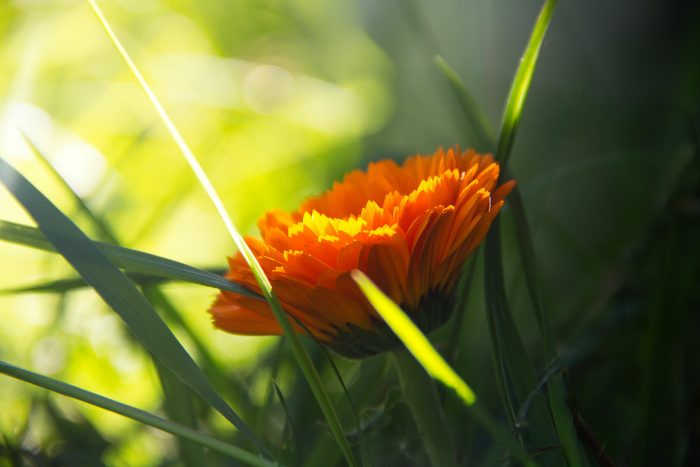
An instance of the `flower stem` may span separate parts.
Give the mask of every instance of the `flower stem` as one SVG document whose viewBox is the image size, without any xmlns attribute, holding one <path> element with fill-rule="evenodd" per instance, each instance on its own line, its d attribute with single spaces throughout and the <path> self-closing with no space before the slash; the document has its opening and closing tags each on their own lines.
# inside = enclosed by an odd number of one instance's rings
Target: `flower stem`
<svg viewBox="0 0 700 467">
<path fill-rule="evenodd" d="M 450 432 L 447 426 L 445 416 L 437 394 L 434 382 L 424 369 L 404 347 L 393 353 L 399 376 L 404 397 L 409 406 L 425 447 L 432 466 L 448 467 L 457 465 L 456 453 Z"/>
</svg>

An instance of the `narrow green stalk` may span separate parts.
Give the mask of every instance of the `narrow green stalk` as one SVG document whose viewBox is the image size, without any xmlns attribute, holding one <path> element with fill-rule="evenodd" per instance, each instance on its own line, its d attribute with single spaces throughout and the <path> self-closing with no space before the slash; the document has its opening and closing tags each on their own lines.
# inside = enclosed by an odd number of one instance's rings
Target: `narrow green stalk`
<svg viewBox="0 0 700 467">
<path fill-rule="evenodd" d="M 457 300 L 452 313 L 456 314 L 456 318 L 451 325 L 453 329 L 446 348 L 445 354 L 448 361 L 453 362 L 456 360 L 459 347 L 459 340 L 465 315 L 467 314 L 466 308 L 469 297 L 469 292 L 473 283 L 473 279 L 476 272 L 477 258 L 480 248 L 472 254 L 472 256 L 468 261 L 467 266 L 462 270 L 460 279 L 458 285 Z"/>
<path fill-rule="evenodd" d="M 262 300 L 262 297 L 237 284 L 230 281 L 218 274 L 154 255 L 103 242 L 92 242 L 97 248 L 104 255 L 119 268 L 138 275 L 184 281 L 230 291 L 250 297 Z M 58 254 L 55 247 L 46 237 L 40 229 L 7 221 L 0 220 L 0 240 L 22 245 Z"/>
<path fill-rule="evenodd" d="M 269 281 L 257 259 L 235 227 L 219 196 L 201 165 L 143 76 L 112 29 L 95 0 L 87 0 L 108 36 L 147 96 L 211 201 L 239 251 L 249 266 L 264 296 L 281 327 L 285 336 L 290 340 L 292 351 L 311 389 L 348 464 L 354 467 L 357 463 L 344 433 L 342 425 L 328 393 L 323 386 L 322 381 L 309 355 L 289 321 Z"/>
<path fill-rule="evenodd" d="M 534 28 L 522 61 L 514 79 L 505 108 L 497 155 L 504 168 L 509 158 L 518 124 L 533 75 L 540 48 L 551 18 L 556 1 L 548 1 L 544 5 Z M 529 293 L 537 316 L 537 321 L 543 338 L 545 359 L 548 365 L 555 356 L 556 350 L 553 341 L 552 327 L 542 301 L 537 284 L 537 268 L 529 225 L 520 190 L 516 185 L 509 198 L 510 209 L 515 221 L 518 245 Z M 581 449 L 566 396 L 566 385 L 561 375 L 557 374 L 550 379 L 547 386 L 550 406 L 557 432 L 569 466 L 576 467 L 587 465 L 587 461 Z M 484 135 L 489 135 L 488 147 L 495 146 L 488 121 L 483 115 L 459 77 L 442 58 L 437 57 L 436 62 L 452 86 L 470 122 L 483 142 Z M 491 327 L 494 346 L 494 363 L 497 369 L 497 381 L 503 400 L 507 402 L 506 388 L 502 376 L 503 356 L 495 340 L 498 336 Z"/>
<path fill-rule="evenodd" d="M 173 434 L 231 457 L 249 465 L 265 467 L 277 465 L 242 449 L 177 423 L 167 420 L 145 411 L 113 400 L 60 381 L 8 364 L 0 361 L 0 372 L 17 379 L 90 404 Z"/>
<path fill-rule="evenodd" d="M 557 0 L 546 0 L 541 10 L 532 32 L 528 43 L 512 84 L 504 111 L 500 135 L 498 142 L 496 157 L 505 169 L 507 165 L 522 111 L 530 86 L 543 40 L 551 19 Z"/>
<path fill-rule="evenodd" d="M 404 347 L 393 353 L 394 359 L 399 376 L 403 395 L 408 404 L 432 465 L 436 467 L 448 467 L 457 465 L 456 451 L 435 386 L 434 381 L 416 360 Z"/>
<path fill-rule="evenodd" d="M 436 64 L 448 80 L 463 108 L 472 127 L 476 132 L 481 151 L 488 151 L 490 152 L 494 150 L 494 137 L 487 118 L 478 105 L 475 98 L 471 95 L 455 70 L 446 62 L 444 58 L 438 55 L 435 59 Z"/>
</svg>

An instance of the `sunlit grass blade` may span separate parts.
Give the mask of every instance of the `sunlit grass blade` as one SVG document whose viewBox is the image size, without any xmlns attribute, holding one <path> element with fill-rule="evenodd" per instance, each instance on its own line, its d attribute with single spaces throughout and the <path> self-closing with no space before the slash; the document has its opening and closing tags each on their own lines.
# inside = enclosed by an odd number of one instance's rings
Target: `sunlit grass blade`
<svg viewBox="0 0 700 467">
<path fill-rule="evenodd" d="M 368 300 L 417 361 L 429 375 L 446 386 L 452 388 L 475 418 L 490 435 L 510 449 L 510 454 L 524 465 L 532 466 L 537 464 L 524 453 L 511 439 L 508 433 L 503 430 L 477 402 L 476 396 L 466 383 L 447 363 L 432 345 L 428 339 L 406 314 L 365 275 L 360 271 L 354 270 L 352 276 Z"/>
<path fill-rule="evenodd" d="M 276 465 L 245 450 L 212 437 L 177 423 L 165 419 L 145 411 L 113 400 L 52 378 L 29 371 L 0 361 L 0 373 L 10 376 L 17 379 L 43 388 L 56 393 L 79 400 L 148 425 L 208 448 L 250 465 L 264 467 Z"/>
<path fill-rule="evenodd" d="M 475 402 L 476 398 L 472 390 L 454 371 L 434 348 L 427 338 L 406 314 L 390 299 L 374 285 L 370 279 L 359 270 L 354 270 L 352 276 L 372 305 L 382 317 L 411 353 L 420 363 L 431 376 L 454 390 L 466 405 L 471 405 Z"/>
<path fill-rule="evenodd" d="M 323 386 L 322 381 L 299 337 L 288 320 L 286 314 L 272 289 L 271 284 L 254 255 L 234 225 L 219 196 L 201 165 L 174 124 L 136 65 L 112 29 L 102 11 L 94 0 L 87 0 L 110 39 L 153 105 L 155 109 L 218 213 L 236 246 L 250 267 L 253 274 L 283 331 L 284 335 L 290 340 L 292 350 L 311 389 L 347 462 L 353 467 L 357 464 L 329 395 Z"/>
<path fill-rule="evenodd" d="M 479 150 L 491 152 L 495 149 L 494 142 L 494 137 L 487 118 L 481 110 L 473 96 L 469 92 L 459 76 L 441 56 L 436 56 L 435 61 L 438 67 L 445 76 L 452 87 L 466 114 L 472 127 L 476 132 L 479 143 Z"/>
<path fill-rule="evenodd" d="M 546 0 L 540 12 L 510 89 L 504 111 L 500 134 L 497 146 L 496 158 L 505 169 L 507 165 L 522 112 L 523 107 L 531 84 L 542 43 L 550 22 L 557 0 Z"/>
<path fill-rule="evenodd" d="M 263 298 L 218 274 L 154 255 L 102 242 L 93 242 L 96 247 L 111 261 L 118 267 L 134 273 L 142 275 L 142 277 L 153 276 L 167 279 L 194 283 L 223 290 L 227 290 L 253 298 Z M 55 253 L 55 248 L 42 232 L 36 228 L 7 221 L 0 220 L 0 240 Z"/>
<path fill-rule="evenodd" d="M 18 172 L 0 158 L 0 180 L 36 222 L 40 229 L 55 248 L 97 292 L 111 308 L 119 314 L 142 345 L 156 358 L 209 404 L 223 415 L 260 449 L 266 451 L 264 445 L 213 388 L 199 368 L 155 311 L 151 305 L 120 270 L 98 249 L 92 241 L 65 216 L 42 194 Z"/>
</svg>

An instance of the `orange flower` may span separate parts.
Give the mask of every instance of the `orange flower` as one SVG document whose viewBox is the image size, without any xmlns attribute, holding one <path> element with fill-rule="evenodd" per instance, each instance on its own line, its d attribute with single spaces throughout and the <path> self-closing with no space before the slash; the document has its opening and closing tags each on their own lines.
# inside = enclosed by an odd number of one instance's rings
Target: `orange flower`
<svg viewBox="0 0 700 467">
<path fill-rule="evenodd" d="M 353 269 L 361 270 L 406 311 L 426 333 L 447 321 L 454 302 L 455 286 L 464 262 L 480 243 L 515 183 L 511 181 L 496 188 L 500 169 L 491 156 L 455 148 L 447 151 L 440 149 L 433 155 L 420 155 L 408 158 L 402 166 L 389 159 L 369 164 L 367 171 L 353 171 L 326 193 L 309 199 L 295 212 L 270 211 L 258 223 L 263 239 L 246 238 L 247 243 L 260 262 L 285 310 L 321 341 L 343 355 L 358 358 L 394 348 L 398 342 L 349 276 Z M 232 333 L 251 335 L 281 334 L 281 330 L 267 302 L 222 290 L 210 310 L 215 326 Z M 229 260 L 230 270 L 225 277 L 255 292 L 261 291 L 240 253 Z"/>
</svg>

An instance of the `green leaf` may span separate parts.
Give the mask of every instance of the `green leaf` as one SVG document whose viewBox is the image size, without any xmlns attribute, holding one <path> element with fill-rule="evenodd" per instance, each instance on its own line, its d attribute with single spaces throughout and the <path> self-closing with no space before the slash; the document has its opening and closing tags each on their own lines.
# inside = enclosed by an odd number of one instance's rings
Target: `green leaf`
<svg viewBox="0 0 700 467">
<path fill-rule="evenodd" d="M 164 407 L 167 414 L 171 419 L 186 426 L 196 429 L 197 424 L 195 395 L 189 387 L 157 359 L 153 358 L 164 395 Z M 27 135 L 23 134 L 24 138 L 35 154 L 47 169 L 71 197 L 101 235 L 110 242 L 119 245 L 119 240 L 109 224 L 94 213 L 83 200 L 72 188 Z M 204 451 L 201 446 L 178 437 L 180 457 L 186 466 L 191 467 L 200 465 L 204 456 Z M 151 285 L 142 289 L 145 296 L 147 288 L 161 305 L 167 302 L 166 298 L 152 285 L 164 281 L 164 278 L 136 273 L 128 273 L 129 278 L 142 286 Z M 193 341 L 197 341 L 190 329 L 185 326 L 181 326 L 182 330 L 190 336 Z M 171 317 L 178 316 L 174 307 L 164 307 Z M 225 387 L 231 386 L 232 381 L 226 381 Z M 63 285 L 65 293 L 65 286 L 71 284 L 65 283 L 52 285 Z M 200 345 L 198 350 L 203 350 Z M 156 301 L 151 300 L 155 305 Z M 83 285 L 88 285 L 83 281 Z"/>
<path fill-rule="evenodd" d="M 550 22 L 557 0 L 546 0 L 541 10 L 533 30 L 510 89 L 505 108 L 497 148 L 496 157 L 504 169 L 507 165 L 522 112 L 523 107 L 531 84 L 542 43 Z"/>
<path fill-rule="evenodd" d="M 61 294 L 90 286 L 80 277 L 71 277 L 67 278 L 40 282 L 33 284 L 14 287 L 0 290 L 0 294 L 9 295 L 31 293 L 56 293 Z M 169 282 L 171 279 L 150 275 L 146 275 L 126 271 L 125 273 L 134 284 L 143 287 L 163 284 Z"/>
<path fill-rule="evenodd" d="M 182 425 L 196 429 L 197 425 L 196 404 L 194 393 L 174 374 L 160 363 L 157 359 L 153 359 L 164 394 L 164 409 L 169 419 Z M 205 452 L 200 445 L 185 439 L 179 438 L 179 456 L 185 467 L 196 467 L 202 464 Z"/>
<path fill-rule="evenodd" d="M 361 458 L 364 466 L 369 467 L 373 465 L 365 439 L 365 435 L 359 415 L 357 412 L 349 391 L 333 359 L 330 354 L 326 349 L 307 329 L 307 333 L 312 337 L 323 354 L 329 363 L 335 376 L 341 387 L 348 404 L 355 423 L 358 436 Z M 298 323 L 303 326 L 303 323 Z"/>
<path fill-rule="evenodd" d="M 100 233 L 102 238 L 112 243 L 119 244 L 118 240 L 108 225 L 96 216 L 81 197 L 75 192 L 43 153 L 29 136 L 20 130 L 20 133 L 34 154 L 42 164 L 52 175 L 54 179 L 58 181 L 63 188 L 65 192 L 69 194 L 74 201 L 79 210 L 87 216 Z"/>
<path fill-rule="evenodd" d="M 513 190 L 510 195 L 509 201 L 516 228 L 515 231 L 527 286 L 544 342 L 544 354 L 548 364 L 553 364 L 552 359 L 556 359 L 556 352 L 552 335 L 552 328 L 539 291 L 536 258 L 528 221 L 520 190 Z M 567 460 L 570 467 L 580 467 L 588 465 L 587 459 L 578 438 L 571 410 L 567 400 L 567 390 L 565 381 L 561 374 L 556 374 L 550 378 L 547 385 L 550 407 L 558 435 Z"/>
<path fill-rule="evenodd" d="M 438 67 L 443 73 L 452 87 L 466 114 L 471 124 L 477 135 L 481 151 L 486 151 L 490 152 L 494 150 L 494 138 L 486 115 L 482 112 L 473 96 L 469 92 L 459 76 L 442 57 L 438 55 L 434 58 Z"/>
<path fill-rule="evenodd" d="M 472 390 L 454 371 L 432 345 L 427 338 L 412 320 L 363 273 L 356 269 L 352 274 L 353 278 L 372 305 L 382 317 L 411 353 L 420 363 L 431 376 L 454 390 L 466 405 L 472 405 L 476 399 Z"/>
<path fill-rule="evenodd" d="M 166 279 L 189 282 L 233 292 L 253 298 L 263 299 L 260 296 L 231 281 L 220 275 L 175 261 L 150 254 L 102 242 L 93 242 L 97 249 L 118 267 L 141 275 L 141 277 L 154 276 Z M 0 239 L 5 241 L 51 252 L 56 252 L 55 248 L 40 229 L 7 221 L 0 220 Z"/>
<path fill-rule="evenodd" d="M 511 87 L 505 108 L 496 155 L 505 170 L 509 159 L 525 102 L 534 73 L 540 50 L 556 4 L 556 0 L 546 0 L 537 19 Z M 510 201 L 516 225 L 516 233 L 527 285 L 534 308 L 538 316 L 538 322 L 543 338 L 545 350 L 545 356 L 547 360 L 554 358 L 555 352 L 548 315 L 545 311 L 537 285 L 537 270 L 532 240 L 524 206 L 519 189 L 515 189 L 511 194 Z M 549 403 L 556 430 L 556 434 L 560 441 L 568 464 L 572 467 L 579 467 L 588 464 L 577 437 L 572 414 L 566 400 L 566 388 L 563 378 L 557 374 L 549 383 L 548 388 Z M 506 319 L 512 319 L 508 310 L 503 309 Z M 538 417 L 542 423 L 546 420 L 544 412 Z M 500 256 L 500 239 L 495 247 Z M 498 327 L 498 322 L 494 320 L 489 322 Z M 503 304 L 507 305 L 503 289 Z M 499 279 L 492 274 L 492 279 Z"/>
<path fill-rule="evenodd" d="M 519 432 L 522 445 L 529 450 L 537 451 L 560 444 L 542 393 L 532 399 L 530 394 L 538 386 L 538 377 L 512 317 L 506 296 L 502 265 L 500 226 L 500 219 L 496 217 L 486 238 L 485 275 L 485 289 L 489 329 L 491 336 L 497 378 L 509 418 Z M 530 406 L 526 417 L 527 423 L 522 426 L 518 424 L 520 409 L 527 400 Z M 554 453 L 544 456 L 549 465 L 561 465 L 564 459 L 556 460 L 558 453 Z"/>
<path fill-rule="evenodd" d="M 0 158 L 0 180 L 27 211 L 53 246 L 121 317 L 141 344 L 166 367 L 175 374 L 196 393 L 223 415 L 264 452 L 264 445 L 213 388 L 199 368 L 148 302 L 129 280 L 97 247 L 90 239 L 67 218 L 42 194 L 18 172 Z"/>
<path fill-rule="evenodd" d="M 548 1 L 543 7 L 532 34 L 522 62 L 514 79 L 505 110 L 497 155 L 505 168 L 511 150 L 526 96 L 531 82 L 540 48 L 556 2 Z M 542 303 L 537 284 L 536 265 L 533 245 L 524 205 L 519 187 L 517 185 L 509 197 L 509 205 L 515 221 L 517 239 L 526 281 L 539 327 L 543 337 L 547 364 L 555 354 L 549 317 Z M 570 466 L 575 467 L 587 464 L 576 435 L 572 414 L 566 399 L 566 385 L 561 375 L 556 375 L 549 379 L 548 388 L 549 402 L 557 431 Z M 487 121 L 459 77 L 443 60 L 438 57 L 438 65 L 449 80 L 470 122 L 482 139 L 488 137 L 487 147 L 494 147 L 491 130 Z M 497 368 L 499 389 L 505 402 L 507 398 L 505 383 L 498 370 L 503 368 L 503 349 L 494 341 L 494 359 Z M 513 324 L 512 329 L 518 339 L 517 330 Z M 497 334 L 492 332 L 492 337 L 496 338 Z"/>
<path fill-rule="evenodd" d="M 175 435 L 181 438 L 211 449 L 250 465 L 264 467 L 276 465 L 236 446 L 224 442 L 177 423 L 167 420 L 145 411 L 113 400 L 66 383 L 0 361 L 0 372 L 17 379 L 90 404 L 118 414 Z"/>
<path fill-rule="evenodd" d="M 184 320 L 181 313 L 166 295 L 157 287 L 147 286 L 142 289 L 144 295 L 163 315 L 169 323 L 187 333 L 188 339 L 195 351 L 200 365 L 204 371 L 220 392 L 233 402 L 238 414 L 244 419 L 249 420 L 255 415 L 256 411 L 250 398 L 248 387 L 234 375 L 229 373 L 223 364 L 212 354 L 207 346 L 198 335 L 187 324 Z"/>
</svg>

